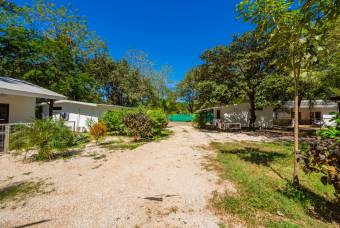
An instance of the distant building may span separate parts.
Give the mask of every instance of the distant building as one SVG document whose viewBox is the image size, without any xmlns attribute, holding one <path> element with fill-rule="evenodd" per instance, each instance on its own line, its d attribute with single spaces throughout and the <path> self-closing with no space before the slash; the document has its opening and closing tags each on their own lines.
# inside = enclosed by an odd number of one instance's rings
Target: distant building
<svg viewBox="0 0 340 228">
<path fill-rule="evenodd" d="M 98 122 L 98 119 L 107 111 L 114 109 L 118 109 L 125 108 L 122 106 L 112 105 L 91 103 L 83 102 L 68 100 L 59 100 L 54 103 L 53 112 L 53 119 L 61 119 L 65 120 L 65 124 L 71 128 L 75 131 L 83 132 L 84 131 L 88 131 L 88 122 L 91 121 Z M 42 107 L 42 118 L 48 118 L 49 114 L 48 104 L 44 103 L 39 105 Z"/>
<path fill-rule="evenodd" d="M 334 126 L 335 122 L 330 120 L 335 116 L 330 114 L 330 113 L 339 111 L 339 103 L 332 101 L 318 100 L 312 101 L 306 100 L 302 100 L 300 105 L 299 118 L 299 124 L 302 125 L 330 126 Z M 272 107 L 267 107 L 262 109 L 258 109 L 255 111 L 256 115 L 255 127 L 260 128 L 270 128 L 274 126 L 293 126 L 294 112 L 294 101 L 285 101 L 279 109 L 275 109 Z M 213 117 L 212 123 L 217 126 L 222 123 L 240 123 L 243 129 L 249 127 L 250 111 L 250 105 L 247 103 L 240 103 L 242 104 L 226 105 L 199 110 L 199 112 L 203 111 L 212 113 Z"/>
<path fill-rule="evenodd" d="M 221 121 L 225 123 L 240 123 L 242 128 L 246 128 L 250 125 L 249 121 L 250 117 L 250 105 L 247 103 L 240 103 L 242 104 L 227 105 L 209 108 L 201 110 L 202 111 L 204 110 L 213 113 L 215 121 L 217 120 Z M 255 111 L 256 115 L 255 127 L 262 128 L 269 128 L 273 127 L 273 107 L 267 107 L 262 109 L 258 109 Z"/>
<path fill-rule="evenodd" d="M 337 102 L 333 101 L 319 100 L 312 101 L 306 100 L 302 100 L 300 105 L 299 116 L 299 125 L 325 125 L 330 126 L 335 125 L 335 122 L 331 122 L 331 118 L 334 117 L 329 113 L 339 111 L 339 107 Z M 287 125 L 285 126 L 293 125 L 294 113 L 294 101 L 288 101 L 283 103 L 280 109 L 276 110 L 275 114 L 274 119 L 275 124 L 280 125 Z"/>
</svg>

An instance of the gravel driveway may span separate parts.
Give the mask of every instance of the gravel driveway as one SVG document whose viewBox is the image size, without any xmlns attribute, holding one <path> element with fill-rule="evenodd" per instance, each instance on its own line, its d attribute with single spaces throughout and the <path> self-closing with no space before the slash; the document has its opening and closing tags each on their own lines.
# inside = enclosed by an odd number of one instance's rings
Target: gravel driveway
<svg viewBox="0 0 340 228">
<path fill-rule="evenodd" d="M 201 149 L 200 146 L 208 145 L 211 140 L 219 141 L 230 139 L 241 140 L 245 137 L 249 140 L 249 136 L 240 136 L 241 134 L 215 133 L 202 132 L 194 129 L 190 126 L 174 126 L 170 128 L 175 132 L 169 139 L 158 142 L 148 143 L 134 150 L 118 151 L 111 153 L 107 151 L 106 158 L 96 160 L 91 157 L 79 156 L 66 160 L 62 160 L 40 163 L 36 162 L 25 163 L 12 156 L 6 155 L 0 156 L 0 189 L 14 183 L 20 183 L 24 181 L 44 181 L 43 190 L 26 200 L 7 205 L 1 205 L 0 214 L 0 227 L 12 227 L 33 224 L 37 227 L 218 227 L 219 219 L 208 209 L 207 204 L 212 192 L 218 188 L 218 178 L 216 173 L 206 171 L 202 166 L 206 156 L 213 152 Z M 253 138 L 253 140 L 261 140 L 261 138 Z"/>
</svg>

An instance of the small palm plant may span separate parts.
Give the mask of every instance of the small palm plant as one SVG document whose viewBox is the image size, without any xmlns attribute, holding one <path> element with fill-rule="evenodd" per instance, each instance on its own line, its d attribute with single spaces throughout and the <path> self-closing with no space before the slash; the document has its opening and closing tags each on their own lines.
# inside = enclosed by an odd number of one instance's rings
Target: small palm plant
<svg viewBox="0 0 340 228">
<path fill-rule="evenodd" d="M 37 159 L 40 160 L 51 159 L 53 155 L 53 151 L 56 150 L 61 151 L 66 149 L 72 145 L 74 141 L 74 135 L 67 126 L 66 127 L 62 121 L 54 121 L 49 119 L 47 120 L 35 120 L 32 124 L 28 125 L 23 125 L 17 128 L 17 130 L 11 135 L 10 144 L 10 149 L 20 151 L 27 151 L 33 149 L 38 149 Z"/>
</svg>

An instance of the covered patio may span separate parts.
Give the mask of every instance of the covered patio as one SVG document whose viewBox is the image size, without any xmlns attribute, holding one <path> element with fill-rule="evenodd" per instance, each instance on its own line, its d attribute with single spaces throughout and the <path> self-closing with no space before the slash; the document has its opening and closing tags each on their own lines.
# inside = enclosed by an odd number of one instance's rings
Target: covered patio
<svg viewBox="0 0 340 228">
<path fill-rule="evenodd" d="M 53 104 L 55 100 L 65 99 L 66 97 L 62 95 L 41 87 L 25 81 L 17 79 L 6 77 L 0 77 L 0 152 L 5 151 L 8 146 L 9 140 L 9 136 L 11 129 L 15 127 L 15 125 L 32 122 L 35 118 L 36 102 L 37 98 L 45 99 L 50 105 L 50 109 L 53 110 Z"/>
</svg>

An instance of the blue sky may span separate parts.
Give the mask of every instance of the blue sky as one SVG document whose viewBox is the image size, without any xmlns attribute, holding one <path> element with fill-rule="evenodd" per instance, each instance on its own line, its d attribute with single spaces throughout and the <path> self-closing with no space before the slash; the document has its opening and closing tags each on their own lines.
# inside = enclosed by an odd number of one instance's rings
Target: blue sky
<svg viewBox="0 0 340 228">
<path fill-rule="evenodd" d="M 157 65 L 168 64 L 172 66 L 173 70 L 171 78 L 174 82 L 181 80 L 187 71 L 200 63 L 199 55 L 205 50 L 214 46 L 229 43 L 233 34 L 242 33 L 250 29 L 250 26 L 237 18 L 234 9 L 239 0 L 125 0 L 57 0 L 56 3 L 65 4 L 71 2 L 74 8 L 78 9 L 80 15 L 84 16 L 88 21 L 91 30 L 95 30 L 98 35 L 107 42 L 112 56 L 115 60 L 121 58 L 128 49 L 133 49 L 144 50 Z M 30 0 L 13 0 L 20 5 Z"/>
</svg>

